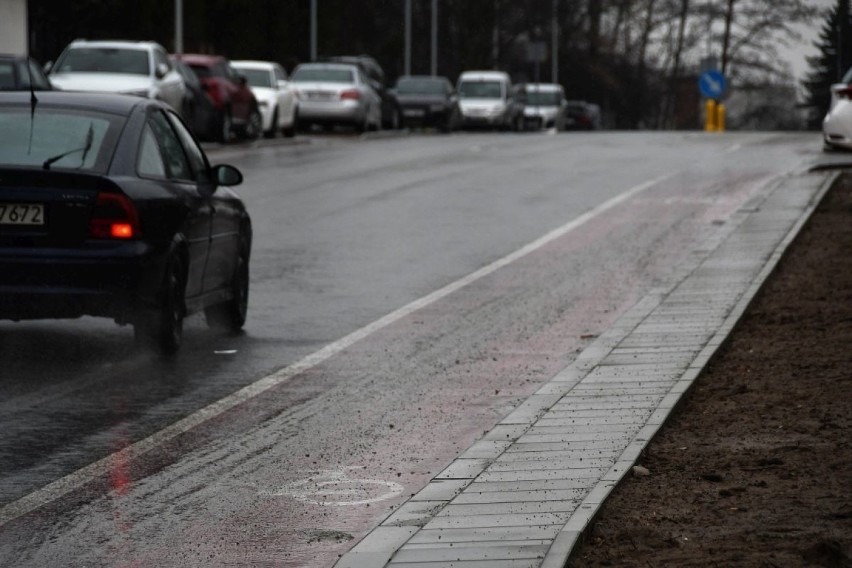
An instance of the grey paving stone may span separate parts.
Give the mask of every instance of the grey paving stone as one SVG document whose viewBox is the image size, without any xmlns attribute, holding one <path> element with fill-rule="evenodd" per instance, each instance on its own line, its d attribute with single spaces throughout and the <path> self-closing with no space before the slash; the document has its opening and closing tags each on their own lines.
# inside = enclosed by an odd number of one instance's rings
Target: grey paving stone
<svg viewBox="0 0 852 568">
<path fill-rule="evenodd" d="M 539 459 L 519 461 L 496 461 L 488 469 L 489 472 L 527 471 L 535 471 L 584 469 L 589 467 L 600 468 L 610 467 L 615 460 L 604 458 L 590 458 L 562 459 Z"/>
<path fill-rule="evenodd" d="M 566 442 L 592 442 L 588 447 L 594 447 L 599 442 L 613 442 L 617 443 L 629 439 L 629 433 L 617 432 L 605 432 L 601 433 L 589 432 L 580 432 L 576 433 L 568 432 L 555 434 L 536 434 L 524 436 L 519 443 L 543 443 Z"/>
<path fill-rule="evenodd" d="M 544 441 L 525 440 L 514 445 L 507 450 L 507 452 L 522 451 L 542 451 L 584 449 L 605 451 L 622 446 L 621 440 L 608 440 L 604 441 L 600 440 L 564 441 Z"/>
<path fill-rule="evenodd" d="M 489 482 L 512 481 L 524 481 L 572 479 L 598 478 L 606 472 L 608 468 L 585 468 L 587 469 L 573 470 L 523 471 L 503 472 L 493 472 L 487 471 L 482 474 L 478 479 L 485 483 Z"/>
<path fill-rule="evenodd" d="M 478 480 L 471 484 L 465 495 L 477 493 L 506 492 L 552 490 L 565 490 L 578 489 L 587 490 L 594 485 L 595 481 L 593 478 L 573 478 L 569 479 L 553 479 L 509 481 L 492 481 Z"/>
<path fill-rule="evenodd" d="M 457 495 L 466 487 L 471 483 L 471 479 L 454 479 L 446 480 L 434 479 L 410 499 L 416 501 L 449 501 Z"/>
<path fill-rule="evenodd" d="M 426 526 L 426 530 L 446 529 L 516 527 L 523 529 L 527 527 L 541 525 L 563 525 L 571 515 L 567 513 L 531 513 L 527 514 L 497 515 L 479 515 L 434 517 Z"/>
<path fill-rule="evenodd" d="M 448 561 L 440 562 L 412 563 L 407 562 L 403 563 L 392 562 L 389 566 L 396 568 L 537 568 L 541 561 L 538 559 L 517 559 L 513 560 Z"/>
<path fill-rule="evenodd" d="M 496 459 L 513 443 L 509 441 L 481 440 L 476 442 L 467 450 L 458 457 L 461 459 Z"/>
<path fill-rule="evenodd" d="M 512 441 L 516 440 L 523 435 L 528 427 L 528 425 L 498 425 L 484 435 L 483 440 L 504 441 Z"/>
<path fill-rule="evenodd" d="M 604 433 L 630 433 L 638 429 L 645 422 L 639 421 L 632 423 L 620 423 L 614 424 L 604 423 L 580 424 L 572 422 L 560 422 L 540 423 L 540 421 L 528 431 L 528 436 L 543 435 L 549 435 L 561 433 L 589 433 L 593 434 Z"/>
<path fill-rule="evenodd" d="M 457 459 L 446 468 L 442 472 L 436 476 L 436 479 L 470 479 L 474 478 L 482 472 L 489 464 L 491 460 L 483 459 Z"/>
<path fill-rule="evenodd" d="M 644 423 L 646 413 L 623 416 L 619 413 L 614 413 L 606 416 L 584 417 L 575 417 L 568 411 L 549 414 L 537 422 L 534 429 L 552 427 L 563 428 L 575 426 L 606 426 L 619 427 L 635 425 Z"/>
<path fill-rule="evenodd" d="M 531 545 L 529 546 L 491 546 L 469 547 L 438 547 L 430 549 L 403 549 L 394 556 L 394 563 L 417 562 L 432 562 L 504 560 L 531 559 L 543 559 L 549 547 L 540 545 Z"/>
<path fill-rule="evenodd" d="M 447 516 L 503 515 L 543 513 L 572 513 L 583 499 L 520 502 L 474 503 L 457 504 L 453 503 L 443 508 L 436 516 L 438 517 Z"/>
<path fill-rule="evenodd" d="M 441 509 L 447 505 L 447 501 L 415 501 L 409 500 L 397 508 L 388 518 L 383 521 L 382 526 L 391 527 L 421 527 L 425 525 L 428 520 L 440 513 Z"/>
<path fill-rule="evenodd" d="M 601 459 L 614 458 L 621 454 L 621 450 L 617 447 L 603 449 L 599 448 L 562 451 L 518 452 L 506 452 L 498 458 L 492 466 L 498 463 L 503 463 L 517 461 L 521 461 L 532 462 L 565 459 L 575 459 L 592 457 Z"/>
<path fill-rule="evenodd" d="M 460 543 L 471 543 L 492 542 L 497 543 L 509 540 L 515 541 L 522 540 L 530 540 L 535 541 L 555 538 L 562 527 L 558 524 L 551 524 L 547 525 L 532 525 L 516 527 L 460 528 L 424 529 L 419 531 L 409 540 L 407 544 Z"/>
<path fill-rule="evenodd" d="M 586 487 L 577 489 L 514 491 L 493 491 L 481 492 L 471 491 L 461 494 L 453 501 L 453 505 L 474 504 L 499 503 L 539 502 L 552 501 L 578 501 L 588 493 Z"/>
</svg>

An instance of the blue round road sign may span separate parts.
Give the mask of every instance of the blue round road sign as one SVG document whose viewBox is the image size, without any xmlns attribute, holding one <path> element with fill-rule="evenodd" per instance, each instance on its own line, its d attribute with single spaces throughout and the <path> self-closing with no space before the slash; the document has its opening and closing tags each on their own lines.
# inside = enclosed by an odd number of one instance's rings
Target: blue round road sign
<svg viewBox="0 0 852 568">
<path fill-rule="evenodd" d="M 703 96 L 712 99 L 718 99 L 722 97 L 726 90 L 727 84 L 725 76 L 719 71 L 715 70 L 710 70 L 703 73 L 699 78 L 699 90 Z"/>
</svg>

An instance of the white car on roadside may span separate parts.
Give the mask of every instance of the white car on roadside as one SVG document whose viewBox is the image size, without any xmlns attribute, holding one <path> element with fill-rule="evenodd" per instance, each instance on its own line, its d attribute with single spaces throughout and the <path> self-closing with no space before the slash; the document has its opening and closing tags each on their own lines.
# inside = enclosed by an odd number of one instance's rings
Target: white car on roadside
<svg viewBox="0 0 852 568">
<path fill-rule="evenodd" d="M 262 118 L 263 130 L 264 135 L 269 138 L 273 137 L 279 132 L 290 138 L 295 134 L 298 109 L 298 100 L 285 71 L 282 66 L 275 62 L 239 60 L 230 62 L 238 73 L 246 77 L 249 86 L 257 99 Z"/>
<path fill-rule="evenodd" d="M 59 89 L 69 91 L 98 92 L 128 94 L 164 101 L 179 113 L 182 109 L 186 88 L 184 81 L 170 60 L 165 49 L 156 42 L 144 41 L 99 41 L 75 40 L 66 47 L 55 62 L 46 64 L 50 81 Z"/>
<path fill-rule="evenodd" d="M 524 118 L 527 128 L 534 129 L 555 129 L 560 132 L 565 129 L 565 112 L 567 104 L 563 87 L 559 84 L 531 83 L 523 86 L 524 100 Z"/>
<path fill-rule="evenodd" d="M 824 146 L 825 150 L 838 149 L 852 150 L 852 69 L 849 69 L 839 83 L 835 84 L 830 87 L 831 100 L 829 110 L 823 121 L 823 132 Z"/>
</svg>

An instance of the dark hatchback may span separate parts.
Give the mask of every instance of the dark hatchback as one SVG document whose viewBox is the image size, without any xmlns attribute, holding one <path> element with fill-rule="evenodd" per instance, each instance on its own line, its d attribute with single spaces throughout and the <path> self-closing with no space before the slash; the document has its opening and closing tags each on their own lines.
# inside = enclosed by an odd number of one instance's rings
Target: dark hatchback
<svg viewBox="0 0 852 568">
<path fill-rule="evenodd" d="M 0 54 L 0 91 L 33 90 L 52 90 L 53 86 L 44 73 L 41 67 L 30 57 L 23 55 Z"/>
<path fill-rule="evenodd" d="M 131 96 L 41 92 L 32 101 L 30 93 L 0 93 L 0 319 L 76 318 L 85 315 L 113 318 L 118 324 L 133 324 L 137 339 L 166 353 L 176 351 L 181 343 L 184 316 L 203 310 L 210 325 L 237 332 L 244 324 L 247 310 L 252 229 L 249 215 L 242 201 L 227 186 L 241 184 L 242 174 L 230 165 L 210 166 L 207 157 L 178 116 L 161 102 Z"/>
<path fill-rule="evenodd" d="M 459 108 L 458 97 L 452 84 L 447 78 L 436 76 L 403 76 L 398 79 L 394 90 L 398 101 L 402 108 L 404 119 L 407 125 L 439 128 L 445 132 L 450 132 L 458 128 L 461 120 L 461 114 Z"/>
</svg>

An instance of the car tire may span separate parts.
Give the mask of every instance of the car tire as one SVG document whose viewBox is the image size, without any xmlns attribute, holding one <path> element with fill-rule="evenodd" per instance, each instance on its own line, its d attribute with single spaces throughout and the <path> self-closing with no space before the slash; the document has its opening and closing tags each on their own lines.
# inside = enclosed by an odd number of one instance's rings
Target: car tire
<svg viewBox="0 0 852 568">
<path fill-rule="evenodd" d="M 278 109 L 276 108 L 273 114 L 270 126 L 270 128 L 263 133 L 264 137 L 270 139 L 275 138 L 277 134 L 278 130 Z"/>
<path fill-rule="evenodd" d="M 285 138 L 293 138 L 296 134 L 297 129 L 299 128 L 298 117 L 296 112 L 294 111 L 291 124 L 287 127 L 282 128 L 282 132 Z"/>
<path fill-rule="evenodd" d="M 231 299 L 226 302 L 207 307 L 205 311 L 205 319 L 210 328 L 232 333 L 238 333 L 246 322 L 249 292 L 249 246 L 244 240 L 240 252 L 231 282 Z"/>
<path fill-rule="evenodd" d="M 134 332 L 137 343 L 152 346 L 161 353 L 167 355 L 173 354 L 178 351 L 182 343 L 183 327 L 183 322 L 185 315 L 184 297 L 185 289 L 185 273 L 182 261 L 178 255 L 173 255 L 168 262 L 162 286 L 159 295 L 157 309 L 151 314 L 147 314 L 139 321 L 134 324 Z"/>
<path fill-rule="evenodd" d="M 402 126 L 401 114 L 399 108 L 393 107 L 390 112 L 389 118 L 387 122 L 383 124 L 383 128 L 391 130 L 399 130 Z"/>
<path fill-rule="evenodd" d="M 260 136 L 262 129 L 262 118 L 258 110 L 255 107 L 248 116 L 246 123 L 242 129 L 241 133 L 243 138 L 246 140 L 256 140 Z"/>
<path fill-rule="evenodd" d="M 218 126 L 217 141 L 223 144 L 227 144 L 231 140 L 232 132 L 232 121 L 230 112 L 227 108 L 223 113 Z"/>
</svg>

